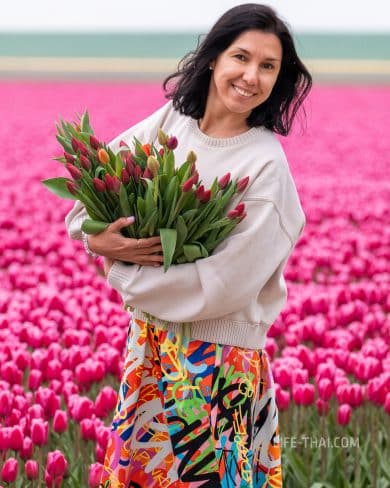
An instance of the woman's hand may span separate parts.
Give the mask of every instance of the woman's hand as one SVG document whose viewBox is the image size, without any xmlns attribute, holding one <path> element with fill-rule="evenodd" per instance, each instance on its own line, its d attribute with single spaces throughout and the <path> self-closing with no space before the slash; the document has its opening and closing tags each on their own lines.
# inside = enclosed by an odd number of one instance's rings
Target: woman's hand
<svg viewBox="0 0 390 488">
<path fill-rule="evenodd" d="M 95 235 L 88 235 L 88 245 L 91 250 L 97 254 L 110 259 L 107 263 L 107 267 L 111 267 L 113 260 L 119 260 L 125 262 L 129 262 L 145 266 L 160 266 L 163 261 L 163 254 L 156 254 L 162 252 L 161 240 L 159 236 L 148 238 L 136 239 L 124 237 L 120 232 L 122 228 L 130 225 L 134 221 L 127 218 L 120 218 L 108 226 L 105 231 Z M 106 261 L 105 263 L 105 272 L 106 270 Z"/>
</svg>

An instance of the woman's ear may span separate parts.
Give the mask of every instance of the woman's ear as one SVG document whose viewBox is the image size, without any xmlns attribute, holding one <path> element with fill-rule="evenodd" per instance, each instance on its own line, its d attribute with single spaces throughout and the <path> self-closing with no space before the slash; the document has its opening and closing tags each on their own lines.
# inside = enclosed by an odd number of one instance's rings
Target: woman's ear
<svg viewBox="0 0 390 488">
<path fill-rule="evenodd" d="M 213 62 L 210 62 L 209 67 L 210 70 L 214 70 L 215 66 L 215 61 L 211 61 Z"/>
</svg>

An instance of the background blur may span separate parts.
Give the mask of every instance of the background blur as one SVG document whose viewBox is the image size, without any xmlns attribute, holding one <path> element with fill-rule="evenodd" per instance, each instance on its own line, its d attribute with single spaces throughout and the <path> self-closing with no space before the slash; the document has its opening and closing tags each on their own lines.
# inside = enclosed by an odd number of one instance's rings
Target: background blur
<svg viewBox="0 0 390 488">
<path fill-rule="evenodd" d="M 172 71 L 181 57 L 195 46 L 199 35 L 205 33 L 220 15 L 229 8 L 243 2 L 228 0 L 200 0 L 183 4 L 180 0 L 130 2 L 126 0 L 83 0 L 70 0 L 60 3 L 49 0 L 14 0 L 3 7 L 0 19 L 0 77 L 23 77 L 133 79 L 160 79 L 161 75 Z M 345 80 L 382 81 L 390 79 L 390 3 L 386 0 L 373 0 L 369 2 L 362 0 L 315 2 L 308 0 L 272 0 L 264 3 L 274 7 L 290 25 L 296 37 L 298 50 L 318 80 Z"/>
</svg>

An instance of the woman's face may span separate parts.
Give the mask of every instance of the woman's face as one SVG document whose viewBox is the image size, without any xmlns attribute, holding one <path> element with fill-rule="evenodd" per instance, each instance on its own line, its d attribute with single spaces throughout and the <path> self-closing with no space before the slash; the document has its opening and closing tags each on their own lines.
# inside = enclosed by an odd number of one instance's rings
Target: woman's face
<svg viewBox="0 0 390 488">
<path fill-rule="evenodd" d="M 213 69 L 208 96 L 208 103 L 220 116 L 227 112 L 248 116 L 253 109 L 268 99 L 275 84 L 281 67 L 282 55 L 282 44 L 276 35 L 258 30 L 249 30 L 239 35 L 227 49 L 221 53 L 211 65 Z"/>
</svg>

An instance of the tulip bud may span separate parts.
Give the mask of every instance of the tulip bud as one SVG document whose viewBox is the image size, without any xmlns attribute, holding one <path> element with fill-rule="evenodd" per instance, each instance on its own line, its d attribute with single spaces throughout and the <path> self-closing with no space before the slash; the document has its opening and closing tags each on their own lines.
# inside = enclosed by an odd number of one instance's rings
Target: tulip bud
<svg viewBox="0 0 390 488">
<path fill-rule="evenodd" d="M 351 409 L 350 405 L 346 404 L 342 404 L 338 407 L 337 416 L 337 420 L 340 425 L 344 426 L 348 424 L 350 420 L 351 410 Z"/>
<path fill-rule="evenodd" d="M 204 196 L 204 185 L 200 185 L 195 192 L 195 195 L 198 200 L 202 200 L 202 199 Z"/>
<path fill-rule="evenodd" d="M 199 179 L 199 175 L 198 171 L 195 171 L 193 174 L 193 181 L 195 185 L 198 183 Z"/>
<path fill-rule="evenodd" d="M 119 144 L 119 147 L 129 147 L 127 143 L 123 140 L 121 140 Z"/>
<path fill-rule="evenodd" d="M 121 183 L 117 176 L 116 175 L 112 176 L 108 174 L 106 174 L 105 177 L 105 183 L 108 190 L 117 193 L 119 192 Z"/>
<path fill-rule="evenodd" d="M 240 216 L 244 213 L 245 207 L 245 203 L 243 202 L 239 203 L 235 208 L 235 209 L 238 213 L 239 217 Z"/>
<path fill-rule="evenodd" d="M 160 156 L 163 157 L 165 153 L 164 148 L 160 148 L 159 151 Z"/>
<path fill-rule="evenodd" d="M 8 483 L 12 483 L 16 480 L 17 476 L 18 468 L 18 462 L 16 459 L 11 457 L 6 460 L 3 465 L 1 472 L 1 478 L 4 482 Z"/>
<path fill-rule="evenodd" d="M 75 160 L 75 157 L 72 155 L 66 152 L 64 152 L 64 156 L 66 161 L 71 164 L 74 164 Z"/>
<path fill-rule="evenodd" d="M 143 178 L 151 179 L 153 178 L 153 174 L 152 173 L 148 167 L 146 167 L 143 173 Z"/>
<path fill-rule="evenodd" d="M 67 181 L 66 184 L 66 186 L 69 192 L 74 195 L 77 195 L 78 190 L 78 186 L 76 185 L 74 181 Z"/>
<path fill-rule="evenodd" d="M 228 173 L 218 180 L 218 185 L 221 190 L 225 189 L 228 184 L 230 180 L 231 175 L 229 171 Z"/>
<path fill-rule="evenodd" d="M 239 215 L 239 214 L 237 210 L 235 209 L 230 210 L 227 214 L 227 217 L 230 219 L 234 219 L 240 216 Z"/>
<path fill-rule="evenodd" d="M 93 178 L 92 180 L 94 187 L 97 192 L 105 192 L 106 190 L 106 185 L 103 181 L 98 178 Z"/>
<path fill-rule="evenodd" d="M 98 159 L 101 164 L 108 164 L 110 160 L 109 154 L 107 152 L 104 148 L 101 148 L 97 151 L 97 155 Z"/>
<path fill-rule="evenodd" d="M 125 163 L 126 169 L 129 175 L 132 176 L 134 171 L 134 162 L 131 154 L 127 154 L 125 158 Z"/>
<path fill-rule="evenodd" d="M 182 185 L 182 191 L 185 193 L 189 192 L 192 188 L 193 184 L 194 184 L 193 177 L 189 177 Z"/>
<path fill-rule="evenodd" d="M 248 176 L 241 179 L 237 182 L 237 192 L 242 192 L 246 187 L 249 181 L 249 176 Z"/>
<path fill-rule="evenodd" d="M 37 461 L 29 459 L 25 464 L 25 471 L 27 479 L 32 480 L 34 480 L 38 478 L 39 471 L 39 467 Z"/>
<path fill-rule="evenodd" d="M 91 168 L 91 163 L 90 161 L 86 156 L 82 155 L 80 157 L 80 163 L 82 167 L 86 170 L 92 169 Z"/>
<path fill-rule="evenodd" d="M 47 456 L 47 461 L 46 470 L 48 474 L 54 478 L 63 477 L 68 467 L 68 463 L 65 457 L 61 451 L 55 450 L 56 451 L 49 452 Z"/>
<path fill-rule="evenodd" d="M 150 156 L 151 154 L 151 145 L 147 143 L 147 144 L 142 145 L 142 148 L 144 152 L 147 156 Z"/>
<path fill-rule="evenodd" d="M 82 174 L 80 170 L 77 167 L 70 164 L 65 164 L 66 168 L 74 179 L 74 180 L 78 180 L 82 178 Z"/>
<path fill-rule="evenodd" d="M 203 196 L 200 201 L 203 203 L 207 203 L 210 200 L 211 196 L 211 190 L 209 189 L 210 190 L 205 190 Z"/>
<path fill-rule="evenodd" d="M 33 444 L 38 446 L 42 446 L 46 444 L 48 439 L 48 422 L 44 421 L 41 419 L 33 419 L 31 423 L 31 437 Z"/>
<path fill-rule="evenodd" d="M 121 172 L 121 179 L 122 183 L 127 185 L 129 183 L 130 179 L 130 177 L 126 169 L 124 167 Z"/>
<path fill-rule="evenodd" d="M 188 152 L 186 160 L 190 163 L 193 164 L 197 161 L 197 156 L 195 152 L 191 150 Z"/>
<path fill-rule="evenodd" d="M 92 148 L 96 150 L 98 150 L 101 144 L 97 138 L 95 136 L 91 135 L 90 136 L 89 141 Z"/>
<path fill-rule="evenodd" d="M 89 469 L 88 482 L 88 488 L 99 488 L 101 476 L 102 476 L 103 469 L 103 465 L 99 463 L 95 463 L 90 465 Z"/>
<path fill-rule="evenodd" d="M 160 127 L 158 130 L 158 140 L 160 144 L 160 145 L 164 146 L 166 145 L 168 141 L 168 137 L 165 133 Z"/>
<path fill-rule="evenodd" d="M 77 152 L 79 148 L 78 145 L 78 140 L 74 137 L 72 137 L 71 142 L 72 150 L 73 148 L 74 152 Z"/>
<path fill-rule="evenodd" d="M 147 166 L 154 178 L 158 172 L 160 166 L 158 160 L 153 156 L 149 156 L 147 162 Z"/>
<path fill-rule="evenodd" d="M 175 136 L 171 136 L 168 140 L 166 144 L 166 145 L 169 150 L 175 150 L 178 145 L 178 141 L 176 137 Z"/>
<path fill-rule="evenodd" d="M 133 175 L 135 182 L 138 182 L 142 174 L 142 170 L 140 166 L 139 165 L 135 165 L 134 172 L 133 170 Z"/>
</svg>

